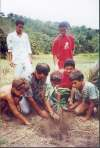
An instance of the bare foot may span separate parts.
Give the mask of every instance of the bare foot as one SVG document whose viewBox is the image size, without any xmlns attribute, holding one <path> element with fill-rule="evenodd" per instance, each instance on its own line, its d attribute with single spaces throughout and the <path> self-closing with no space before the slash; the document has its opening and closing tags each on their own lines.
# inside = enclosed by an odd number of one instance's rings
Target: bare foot
<svg viewBox="0 0 100 148">
<path fill-rule="evenodd" d="M 90 117 L 84 116 L 85 117 L 80 117 L 80 120 L 84 122 L 90 119 Z"/>
<path fill-rule="evenodd" d="M 8 126 L 7 122 L 4 122 L 3 124 L 3 128 L 7 128 Z"/>
</svg>

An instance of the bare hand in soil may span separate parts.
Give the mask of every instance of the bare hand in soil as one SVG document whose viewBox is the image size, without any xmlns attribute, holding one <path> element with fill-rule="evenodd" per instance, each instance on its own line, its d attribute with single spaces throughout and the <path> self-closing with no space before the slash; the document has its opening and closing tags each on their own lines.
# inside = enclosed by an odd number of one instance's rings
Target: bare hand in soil
<svg viewBox="0 0 100 148">
<path fill-rule="evenodd" d="M 58 114 L 57 116 L 57 114 L 53 112 L 54 113 L 50 114 L 53 119 L 55 120 L 59 120 L 60 118 Z"/>
<path fill-rule="evenodd" d="M 32 126 L 32 123 L 31 123 L 27 121 L 25 124 L 28 126 Z"/>
</svg>

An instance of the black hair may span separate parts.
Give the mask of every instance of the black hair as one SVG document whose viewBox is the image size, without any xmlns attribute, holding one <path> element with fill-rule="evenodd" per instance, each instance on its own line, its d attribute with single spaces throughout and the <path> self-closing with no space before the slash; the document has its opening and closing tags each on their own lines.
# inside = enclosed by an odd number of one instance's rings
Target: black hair
<svg viewBox="0 0 100 148">
<path fill-rule="evenodd" d="M 71 28 L 70 24 L 67 22 L 63 22 L 59 23 L 59 27 L 58 25 L 59 28 L 63 27 L 67 28 Z"/>
<path fill-rule="evenodd" d="M 20 24 L 24 26 L 24 21 L 20 19 L 19 19 L 17 20 L 16 21 L 16 26 Z"/>
<path fill-rule="evenodd" d="M 55 71 L 51 73 L 50 77 L 50 81 L 61 82 L 62 77 L 62 73 L 58 71 Z"/>
<path fill-rule="evenodd" d="M 29 83 L 26 79 L 22 78 L 18 78 L 20 79 L 14 79 L 12 83 L 12 88 L 14 88 L 18 90 L 24 89 L 27 90 L 29 89 Z"/>
<path fill-rule="evenodd" d="M 79 81 L 84 80 L 84 76 L 83 73 L 77 70 L 77 71 L 72 72 L 70 75 L 70 79 L 71 81 L 78 80 Z"/>
<path fill-rule="evenodd" d="M 71 67 L 75 68 L 75 63 L 73 59 L 66 59 L 64 63 L 64 68 L 68 66 L 73 66 Z"/>
<path fill-rule="evenodd" d="M 42 74 L 42 73 L 47 76 L 50 71 L 50 68 L 48 64 L 44 63 L 38 63 L 36 66 L 36 70 L 38 74 Z"/>
</svg>

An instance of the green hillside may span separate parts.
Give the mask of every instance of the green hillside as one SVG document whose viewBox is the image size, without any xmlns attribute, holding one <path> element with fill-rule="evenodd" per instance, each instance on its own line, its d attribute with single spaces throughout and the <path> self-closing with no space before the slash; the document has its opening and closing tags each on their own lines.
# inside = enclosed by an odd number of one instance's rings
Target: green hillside
<svg viewBox="0 0 100 148">
<path fill-rule="evenodd" d="M 5 18 L 4 14 L 2 15 L 0 15 L 0 47 L 2 46 L 2 39 L 4 42 L 3 44 L 7 43 L 6 42 L 6 37 L 8 33 L 13 31 L 15 28 L 15 21 L 19 18 L 23 19 L 25 23 L 25 28 L 24 28 L 27 33 L 28 33 L 30 40 L 33 53 L 33 54 L 46 53 L 50 53 L 51 43 L 51 42 L 56 35 L 57 35 L 58 31 L 58 23 L 60 22 L 53 22 L 47 21 L 49 22 L 43 22 L 39 20 L 35 20 L 22 16 L 20 16 L 16 14 L 10 13 Z M 86 28 L 84 25 L 80 27 L 76 26 L 72 26 L 72 27 L 70 31 L 75 37 L 75 42 L 76 44 L 75 49 L 75 53 L 84 53 L 89 52 L 93 53 L 94 52 L 98 52 L 99 50 L 99 31 L 91 28 Z M 2 53 L 4 51 L 7 49 L 5 44 L 5 49 L 0 48 Z"/>
</svg>

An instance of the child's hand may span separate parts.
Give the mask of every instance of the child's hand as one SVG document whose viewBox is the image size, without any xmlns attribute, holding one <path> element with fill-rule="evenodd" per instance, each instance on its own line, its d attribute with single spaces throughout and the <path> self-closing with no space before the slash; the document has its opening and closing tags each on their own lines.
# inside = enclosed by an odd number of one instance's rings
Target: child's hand
<svg viewBox="0 0 100 148">
<path fill-rule="evenodd" d="M 43 109 L 40 113 L 40 115 L 44 118 L 48 118 L 48 113 L 44 110 Z"/>
<path fill-rule="evenodd" d="M 55 112 L 51 112 L 50 115 L 54 120 L 59 120 L 60 119 L 59 114 L 58 116 Z"/>
<path fill-rule="evenodd" d="M 29 126 L 33 126 L 32 125 L 29 121 L 26 121 L 25 124 Z"/>
<path fill-rule="evenodd" d="M 45 92 L 44 91 L 40 91 L 40 93 L 39 94 L 42 99 L 44 99 L 45 95 Z"/>
<path fill-rule="evenodd" d="M 73 103 L 73 99 L 72 98 L 68 98 L 69 105 L 72 105 Z"/>
</svg>

